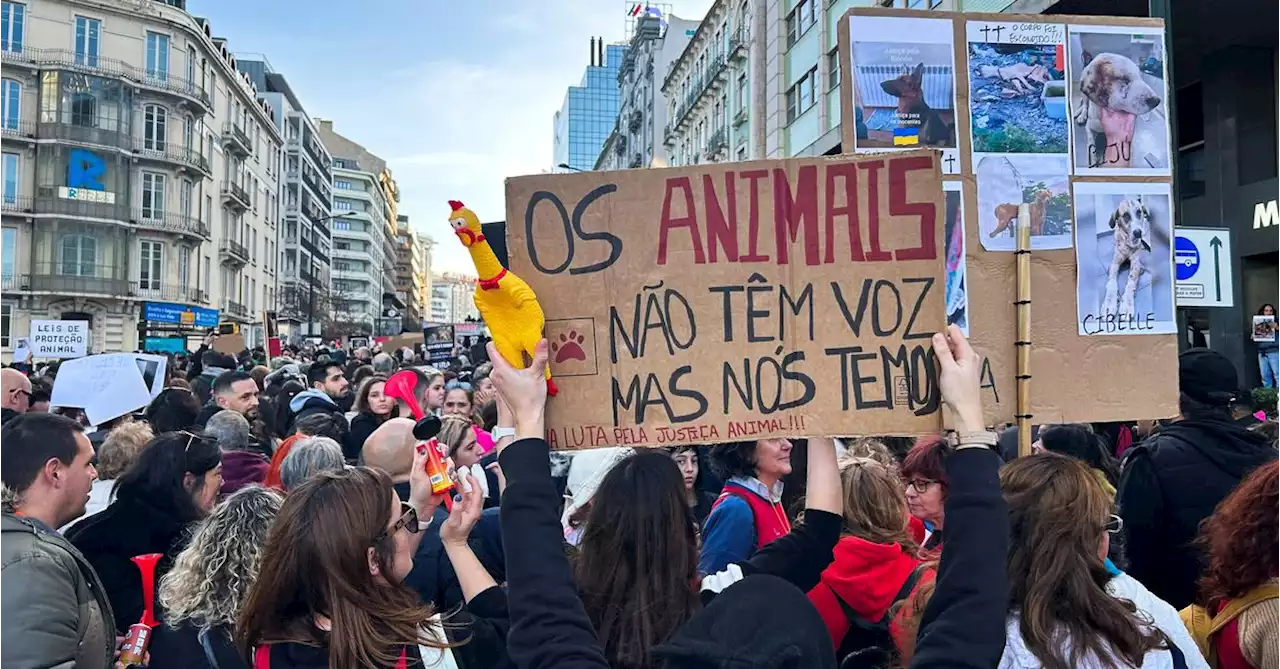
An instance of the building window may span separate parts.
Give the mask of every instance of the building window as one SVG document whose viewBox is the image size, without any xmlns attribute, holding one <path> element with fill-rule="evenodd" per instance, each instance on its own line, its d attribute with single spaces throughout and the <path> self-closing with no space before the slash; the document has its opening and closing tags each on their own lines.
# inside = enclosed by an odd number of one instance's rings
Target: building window
<svg viewBox="0 0 1280 669">
<path fill-rule="evenodd" d="M 184 118 L 183 138 L 185 148 L 189 151 L 196 151 L 196 144 L 195 123 L 193 118 L 189 115 Z"/>
<path fill-rule="evenodd" d="M 350 221 L 335 218 L 332 221 L 333 225 L 333 229 L 337 230 L 348 231 L 352 230 Z"/>
<path fill-rule="evenodd" d="M 15 262 L 17 230 L 14 228 L 4 228 L 2 237 L 0 237 L 0 274 L 6 282 L 13 279 L 15 272 Z"/>
<path fill-rule="evenodd" d="M 101 20 L 79 16 L 75 16 L 75 60 L 76 64 L 94 67 L 98 66 L 101 25 Z"/>
<path fill-rule="evenodd" d="M 61 275 L 71 276 L 90 277 L 95 276 L 97 256 L 97 240 L 93 237 L 81 234 L 69 234 L 62 237 L 60 244 L 61 256 Z"/>
<path fill-rule="evenodd" d="M 2 165 L 3 169 L 3 202 L 7 204 L 13 204 L 17 202 L 19 187 L 19 168 L 20 162 L 18 153 L 4 152 Z"/>
<path fill-rule="evenodd" d="M 0 347 L 8 348 L 12 345 L 10 338 L 11 334 L 12 305 L 8 304 L 0 304 Z"/>
<path fill-rule="evenodd" d="M 148 240 L 140 240 L 139 287 L 144 290 L 159 290 L 162 271 L 163 242 Z"/>
<path fill-rule="evenodd" d="M 23 52 L 25 14 L 26 4 L 5 1 L 0 4 L 0 50 L 8 52 Z"/>
<path fill-rule="evenodd" d="M 21 83 L 10 79 L 2 79 L 0 83 L 0 105 L 2 109 L 0 113 L 0 125 L 7 130 L 17 130 L 21 114 Z"/>
<path fill-rule="evenodd" d="M 163 152 L 166 148 L 167 126 L 167 109 L 157 105 L 145 105 L 144 110 L 144 149 Z"/>
<path fill-rule="evenodd" d="M 749 92 L 748 79 L 746 73 L 739 74 L 737 85 L 737 95 L 738 109 L 743 112 L 749 108 Z"/>
<path fill-rule="evenodd" d="M 786 97 L 787 103 L 788 123 L 791 123 L 813 106 L 815 102 L 815 90 L 816 68 L 803 75 L 787 92 Z"/>
<path fill-rule="evenodd" d="M 187 179 L 182 180 L 180 194 L 180 212 L 184 218 L 192 218 L 192 211 L 194 187 L 193 182 Z"/>
<path fill-rule="evenodd" d="M 181 246 L 178 249 L 178 282 L 179 286 L 186 287 L 190 285 L 189 281 L 190 277 L 190 267 L 192 252 L 191 247 Z"/>
<path fill-rule="evenodd" d="M 840 84 L 840 67 L 839 50 L 837 49 L 827 54 L 828 76 L 828 90 L 837 88 Z"/>
<path fill-rule="evenodd" d="M 819 0 L 800 0 L 786 18 L 787 32 L 787 43 L 789 47 L 797 42 L 816 22 L 816 5 Z"/>
<path fill-rule="evenodd" d="M 162 217 L 165 209 L 164 205 L 165 193 L 165 175 L 151 172 L 142 172 L 142 217 L 146 219 L 154 219 Z"/>
<path fill-rule="evenodd" d="M 161 82 L 167 82 L 169 70 L 169 36 L 164 34 L 147 32 L 146 37 L 146 73 L 149 78 Z"/>
<path fill-rule="evenodd" d="M 354 189 L 354 184 L 350 180 L 342 179 L 335 179 L 334 183 L 334 187 L 337 189 L 350 190 Z"/>
<path fill-rule="evenodd" d="M 196 86 L 196 68 L 198 55 L 194 47 L 189 46 L 188 49 L 186 66 L 186 77 L 188 81 L 188 86 L 194 89 Z"/>
</svg>

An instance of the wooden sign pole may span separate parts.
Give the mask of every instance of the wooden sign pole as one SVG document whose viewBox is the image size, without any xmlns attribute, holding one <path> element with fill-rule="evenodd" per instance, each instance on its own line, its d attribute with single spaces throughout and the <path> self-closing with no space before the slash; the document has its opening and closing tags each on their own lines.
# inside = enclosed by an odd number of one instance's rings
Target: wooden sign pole
<svg viewBox="0 0 1280 669">
<path fill-rule="evenodd" d="M 1030 276 L 1030 221 L 1030 204 L 1020 204 L 1018 212 L 1016 251 L 1016 271 L 1017 293 L 1015 304 L 1016 310 L 1016 418 L 1018 430 L 1018 457 L 1030 455 L 1032 442 L 1030 394 L 1031 303 Z"/>
</svg>

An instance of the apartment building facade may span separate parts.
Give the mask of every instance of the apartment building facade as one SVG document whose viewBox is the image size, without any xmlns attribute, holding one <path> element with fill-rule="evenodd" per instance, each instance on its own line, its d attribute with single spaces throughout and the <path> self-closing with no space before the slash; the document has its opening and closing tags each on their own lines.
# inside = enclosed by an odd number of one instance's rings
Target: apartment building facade
<svg viewBox="0 0 1280 669">
<path fill-rule="evenodd" d="M 763 157 L 763 146 L 757 135 L 763 121 L 764 87 L 758 76 L 762 71 L 763 41 L 752 39 L 764 31 L 751 0 L 716 0 L 679 56 L 675 58 L 665 75 L 661 89 L 667 103 L 667 120 L 662 139 L 672 167 L 709 162 L 738 161 Z"/>
<path fill-rule="evenodd" d="M 238 67 L 249 75 L 257 87 L 259 97 L 271 105 L 275 126 L 284 137 L 285 147 L 278 198 L 282 205 L 279 209 L 279 236 L 275 243 L 278 268 L 278 296 L 274 303 L 280 336 L 290 343 L 299 343 L 304 336 L 320 336 L 325 314 L 321 312 L 330 290 L 333 216 L 333 190 L 332 157 L 319 138 L 318 129 L 284 75 L 275 71 L 264 57 L 242 57 L 237 60 Z"/>
<path fill-rule="evenodd" d="M 408 216 L 400 213 L 397 217 L 397 227 L 395 257 L 395 291 L 404 304 L 402 323 L 402 330 L 407 331 L 419 329 L 429 313 L 430 295 L 430 250 L 428 242 L 411 228 Z"/>
<path fill-rule="evenodd" d="M 399 196 L 398 189 L 384 161 L 357 143 L 335 132 L 332 121 L 317 120 L 318 136 L 331 155 L 334 180 L 331 283 L 329 298 L 330 319 L 350 334 L 374 335 L 384 310 L 384 294 L 390 293 L 387 306 L 394 306 L 396 217 L 395 203 Z"/>
<path fill-rule="evenodd" d="M 479 320 L 479 313 L 474 303 L 476 281 L 474 277 L 446 273 L 433 276 L 430 287 L 431 293 L 429 322 L 443 324 L 464 322 L 470 319 Z"/>
<path fill-rule="evenodd" d="M 568 87 L 561 109 L 553 116 L 553 171 L 575 170 L 583 171 L 592 169 L 618 118 L 620 98 L 618 72 L 628 47 L 624 44 L 604 45 L 602 38 L 592 37 L 589 62 L 579 86 Z"/>
<path fill-rule="evenodd" d="M 664 17 L 654 11 L 636 19 L 632 38 L 618 71 L 620 98 L 619 114 L 613 130 L 597 158 L 595 169 L 624 169 L 657 166 L 664 166 L 668 163 L 666 147 L 663 141 L 663 132 L 667 122 L 667 106 L 661 90 L 662 80 L 672 60 L 681 54 L 692 35 L 696 32 L 699 22 L 670 15 Z"/>
<path fill-rule="evenodd" d="M 251 344 L 261 333 L 261 313 L 273 306 L 278 269 L 273 249 L 278 223 L 281 136 L 272 120 L 273 108 L 257 99 L 255 85 L 238 71 L 234 55 L 208 22 L 186 13 L 183 1 L 3 0 L 0 62 L 3 66 L 3 133 L 3 244 L 0 350 L 8 356 L 33 319 L 89 320 L 91 331 L 90 353 L 149 348 L 148 302 L 217 310 L 219 319 L 240 322 Z M 167 329 L 179 339 L 198 334 L 181 322 Z"/>
</svg>

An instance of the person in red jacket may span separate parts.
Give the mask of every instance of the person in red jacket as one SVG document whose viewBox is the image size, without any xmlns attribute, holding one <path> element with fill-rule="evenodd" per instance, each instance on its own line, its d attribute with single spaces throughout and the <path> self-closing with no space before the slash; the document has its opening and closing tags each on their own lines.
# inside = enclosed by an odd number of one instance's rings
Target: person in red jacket
<svg viewBox="0 0 1280 669">
<path fill-rule="evenodd" d="M 703 528 L 703 542 L 698 571 L 704 575 L 717 573 L 732 563 L 744 561 L 761 548 L 790 531 L 791 525 L 782 504 L 782 478 L 791 473 L 792 441 L 778 438 L 718 445 L 711 449 L 712 465 L 727 479 L 722 492 L 715 502 Z"/>
<path fill-rule="evenodd" d="M 820 583 L 809 591 L 808 596 L 823 619 L 841 662 L 851 656 L 859 656 L 858 666 L 891 666 L 899 655 L 889 634 L 895 603 L 908 597 L 920 579 L 920 561 L 917 557 L 918 545 L 911 535 L 908 522 L 909 516 L 900 479 L 896 471 L 870 458 L 852 457 L 841 462 L 841 478 L 843 497 L 843 535 L 834 550 L 834 561 L 823 571 Z"/>
</svg>

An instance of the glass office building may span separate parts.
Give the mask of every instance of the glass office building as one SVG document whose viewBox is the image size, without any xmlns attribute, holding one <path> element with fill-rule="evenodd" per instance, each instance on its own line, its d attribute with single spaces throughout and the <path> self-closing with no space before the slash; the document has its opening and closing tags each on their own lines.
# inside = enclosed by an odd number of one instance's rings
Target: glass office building
<svg viewBox="0 0 1280 669">
<path fill-rule="evenodd" d="M 587 67 L 581 85 L 569 87 L 562 107 L 555 115 L 554 168 L 564 163 L 577 170 L 592 170 L 604 143 L 613 129 L 619 113 L 620 97 L 618 78 L 619 67 L 629 46 L 625 45 L 605 45 L 603 63 L 594 62 Z"/>
</svg>

